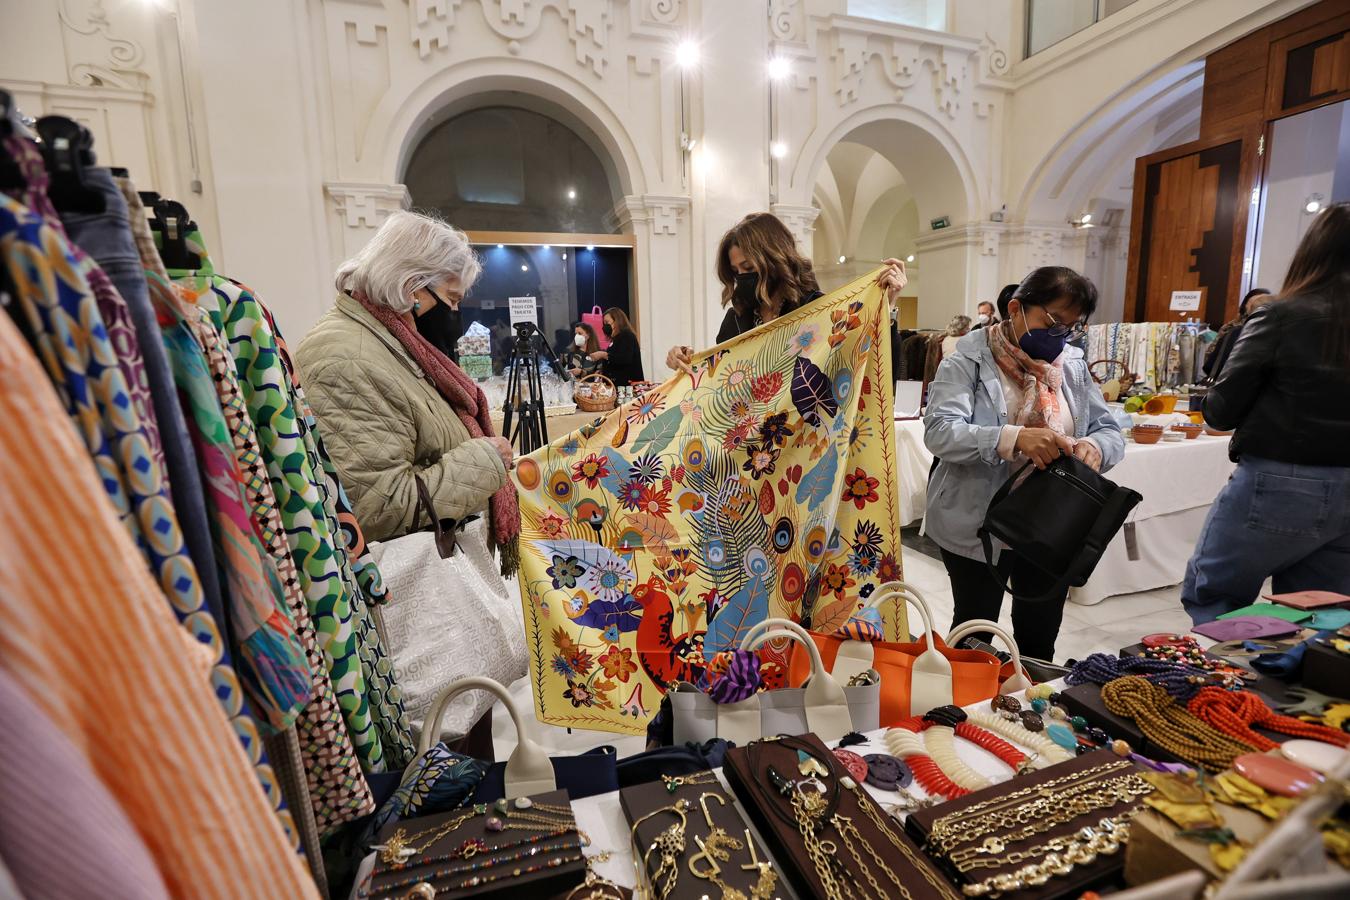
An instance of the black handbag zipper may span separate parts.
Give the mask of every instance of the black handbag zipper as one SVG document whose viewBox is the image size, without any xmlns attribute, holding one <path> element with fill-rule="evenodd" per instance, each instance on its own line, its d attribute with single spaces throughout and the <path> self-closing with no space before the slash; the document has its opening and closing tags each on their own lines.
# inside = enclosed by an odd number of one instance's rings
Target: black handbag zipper
<svg viewBox="0 0 1350 900">
<path fill-rule="evenodd" d="M 1083 491 L 1091 496 L 1100 503 L 1106 503 L 1106 497 L 1093 487 L 1075 475 L 1057 466 L 1051 468 L 1051 471 L 1059 477 L 1066 479 Z"/>
</svg>

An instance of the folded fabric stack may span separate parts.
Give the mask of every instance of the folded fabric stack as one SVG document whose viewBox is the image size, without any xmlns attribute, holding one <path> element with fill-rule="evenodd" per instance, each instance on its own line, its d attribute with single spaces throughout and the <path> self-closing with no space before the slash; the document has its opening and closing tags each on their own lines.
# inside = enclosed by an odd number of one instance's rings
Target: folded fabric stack
<svg viewBox="0 0 1350 900">
<path fill-rule="evenodd" d="M 482 354 L 465 355 L 461 352 L 459 365 L 470 377 L 480 381 L 488 379 L 492 376 L 492 359 L 490 355 Z"/>
</svg>

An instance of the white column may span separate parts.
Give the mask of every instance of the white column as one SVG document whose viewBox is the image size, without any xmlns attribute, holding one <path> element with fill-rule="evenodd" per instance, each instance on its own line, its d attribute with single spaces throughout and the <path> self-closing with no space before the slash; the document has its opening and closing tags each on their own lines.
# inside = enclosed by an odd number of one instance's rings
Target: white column
<svg viewBox="0 0 1350 900">
<path fill-rule="evenodd" d="M 623 197 L 608 216 L 606 224 L 611 229 L 637 237 L 634 258 L 634 284 L 636 292 L 636 327 L 642 349 L 644 371 L 650 380 L 662 380 L 670 373 L 664 363 L 667 351 L 674 345 L 702 345 L 695 336 L 690 314 L 693 279 L 691 274 L 690 201 L 687 197 L 656 195 Z"/>
<path fill-rule="evenodd" d="M 813 243 L 814 223 L 820 212 L 817 207 L 777 203 L 772 205 L 771 212 L 785 223 L 796 240 L 799 252 L 809 260 L 813 255 Z"/>
<path fill-rule="evenodd" d="M 983 300 L 995 300 L 1000 286 L 999 269 L 999 253 L 1003 231 L 1000 226 L 976 223 L 963 225 L 924 234 L 915 240 L 916 254 L 922 263 L 923 279 L 918 292 L 918 325 L 923 328 L 945 328 L 953 317 L 960 314 L 974 316 L 978 303 Z"/>
<path fill-rule="evenodd" d="M 328 182 L 323 186 L 330 205 L 331 240 L 333 254 L 338 263 L 359 251 L 378 229 L 392 211 L 409 208 L 411 200 L 405 185 L 344 182 Z"/>
</svg>

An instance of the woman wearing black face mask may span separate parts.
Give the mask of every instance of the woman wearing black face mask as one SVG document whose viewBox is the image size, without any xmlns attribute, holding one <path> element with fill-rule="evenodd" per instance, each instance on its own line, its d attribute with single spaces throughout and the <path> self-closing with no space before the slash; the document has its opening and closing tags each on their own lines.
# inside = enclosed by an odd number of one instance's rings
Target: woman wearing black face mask
<svg viewBox="0 0 1350 900">
<path fill-rule="evenodd" d="M 443 295 L 428 287 L 427 292 L 435 302 L 421 305 L 414 311 L 415 325 L 419 334 L 454 362 L 458 363 L 457 343 L 463 332 L 459 306 L 464 295 L 457 291 L 446 291 Z"/>
<path fill-rule="evenodd" d="M 815 278 L 811 261 L 799 254 L 792 232 L 776 217 L 767 213 L 756 213 L 746 217 L 723 236 L 717 253 L 717 274 L 723 286 L 722 304 L 728 308 L 717 336 L 719 344 L 769 321 L 791 312 L 823 295 Z M 878 278 L 893 302 L 907 282 L 902 261 L 888 258 L 883 264 L 887 267 Z M 692 348 L 685 346 L 671 348 L 666 359 L 667 367 L 691 373 Z"/>
<path fill-rule="evenodd" d="M 601 363 L 601 372 L 617 386 L 625 386 L 645 380 L 641 358 L 639 342 L 626 313 L 618 308 L 610 308 L 603 315 L 603 332 L 612 341 L 608 350 L 597 350 L 589 354 L 590 360 Z"/>
<path fill-rule="evenodd" d="M 939 545 L 952 585 L 955 604 L 954 625 L 976 618 L 998 620 L 1004 590 L 988 571 L 978 532 L 992 496 L 1027 460 L 1042 469 L 1062 454 L 1071 454 L 1098 471 L 1109 469 L 1124 456 L 1124 439 L 1119 427 L 1090 376 L 1082 352 L 1067 344 L 1082 328 L 1098 302 L 1096 289 L 1086 278 L 1062 266 L 1036 269 L 1020 284 L 1008 303 L 1006 321 L 968 333 L 942 362 L 930 387 L 925 418 L 925 443 L 939 460 L 930 477 L 924 532 Z M 1014 596 L 1012 618 L 1016 640 L 1025 655 L 1051 660 L 1066 596 L 1035 603 L 1020 598 L 1040 598 L 1056 581 L 1005 548 L 997 560 L 997 569 L 1011 583 Z"/>
</svg>

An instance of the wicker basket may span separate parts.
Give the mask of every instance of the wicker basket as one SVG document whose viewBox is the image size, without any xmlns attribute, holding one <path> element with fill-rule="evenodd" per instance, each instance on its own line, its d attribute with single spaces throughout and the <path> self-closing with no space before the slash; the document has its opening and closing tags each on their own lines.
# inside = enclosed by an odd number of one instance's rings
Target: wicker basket
<svg viewBox="0 0 1350 900">
<path fill-rule="evenodd" d="M 617 405 L 617 391 L 612 381 L 603 375 L 597 373 L 579 380 L 573 395 L 579 412 L 606 412 L 614 409 Z"/>
<path fill-rule="evenodd" d="M 1108 358 L 1088 363 L 1089 374 L 1098 385 L 1102 385 L 1111 379 L 1111 367 L 1119 368 L 1120 374 L 1116 379 L 1120 386 L 1116 398 L 1108 398 L 1112 400 L 1125 396 L 1138 379 L 1137 375 L 1128 371 L 1119 360 Z M 1100 366 L 1105 366 L 1104 374 L 1100 376 L 1096 370 Z"/>
</svg>

